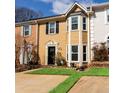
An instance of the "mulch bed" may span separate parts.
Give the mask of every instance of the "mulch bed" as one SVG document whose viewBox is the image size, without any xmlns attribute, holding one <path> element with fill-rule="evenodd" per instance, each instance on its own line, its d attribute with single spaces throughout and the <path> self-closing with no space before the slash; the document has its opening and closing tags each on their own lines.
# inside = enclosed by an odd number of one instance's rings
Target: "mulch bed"
<svg viewBox="0 0 124 93">
<path fill-rule="evenodd" d="M 29 65 L 24 64 L 20 65 L 17 65 L 15 68 L 15 72 L 20 72 L 33 69 L 40 68 L 42 66 L 40 65 Z"/>
<path fill-rule="evenodd" d="M 102 62 L 96 61 L 95 62 L 91 62 L 88 66 L 89 67 L 109 67 L 109 62 L 107 61 L 103 62 L 105 61 Z"/>
</svg>

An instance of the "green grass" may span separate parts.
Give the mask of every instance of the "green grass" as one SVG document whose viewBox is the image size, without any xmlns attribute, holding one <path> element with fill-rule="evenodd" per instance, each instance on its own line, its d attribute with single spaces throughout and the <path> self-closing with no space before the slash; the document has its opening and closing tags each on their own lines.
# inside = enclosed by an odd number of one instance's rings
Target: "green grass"
<svg viewBox="0 0 124 93">
<path fill-rule="evenodd" d="M 34 71 L 28 73 L 33 74 L 42 74 L 55 75 L 71 75 L 77 73 L 74 69 L 66 68 L 44 68 L 42 69 L 41 69 Z"/>
<path fill-rule="evenodd" d="M 81 74 L 77 74 L 79 73 L 75 74 L 72 75 L 63 82 L 61 83 L 56 87 L 49 92 L 50 93 L 67 93 L 80 78 L 81 76 Z"/>
<path fill-rule="evenodd" d="M 109 76 L 109 68 L 90 68 L 90 69 L 81 73 L 83 77 L 84 76 Z"/>
<path fill-rule="evenodd" d="M 109 76 L 109 68 L 91 68 L 85 71 L 82 71 L 78 72 L 73 69 L 69 68 L 44 68 L 42 69 L 30 72 L 28 73 L 33 74 L 41 74 L 56 75 L 70 75 L 70 77 L 66 79 L 66 80 L 61 83 L 56 87 L 49 92 L 50 93 L 67 93 L 74 85 L 82 76 Z"/>
</svg>

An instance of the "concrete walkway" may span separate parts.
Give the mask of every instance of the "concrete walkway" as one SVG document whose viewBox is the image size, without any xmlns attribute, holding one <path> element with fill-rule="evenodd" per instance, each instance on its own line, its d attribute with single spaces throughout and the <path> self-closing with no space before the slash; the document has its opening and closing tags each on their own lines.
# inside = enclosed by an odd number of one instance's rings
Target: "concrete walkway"
<svg viewBox="0 0 124 93">
<path fill-rule="evenodd" d="M 87 76 L 89 77 L 86 76 L 84 77 L 83 77 L 73 86 L 75 87 L 71 87 L 73 88 L 68 92 L 71 93 L 109 93 L 109 77 L 95 77 Z"/>
<path fill-rule="evenodd" d="M 47 93 L 59 84 L 65 80 L 68 76 L 56 75 L 38 75 L 24 74 L 24 72 L 22 73 L 16 73 L 16 93 Z"/>
</svg>

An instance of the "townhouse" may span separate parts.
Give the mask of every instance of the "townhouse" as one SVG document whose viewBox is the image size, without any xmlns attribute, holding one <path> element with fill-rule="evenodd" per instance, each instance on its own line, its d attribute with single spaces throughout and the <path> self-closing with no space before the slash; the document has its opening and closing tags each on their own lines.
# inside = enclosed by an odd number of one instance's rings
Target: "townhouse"
<svg viewBox="0 0 124 93">
<path fill-rule="evenodd" d="M 69 67 L 71 63 L 74 63 L 81 66 L 81 65 L 86 64 L 91 62 L 93 58 L 93 54 L 92 49 L 94 45 L 94 44 L 102 42 L 108 42 L 109 37 L 108 35 L 109 31 L 108 27 L 109 19 L 109 4 L 107 3 L 99 4 L 88 7 L 84 7 L 84 6 L 76 2 L 75 2 L 65 14 L 62 14 L 54 16 L 44 17 L 37 19 L 33 19 L 28 21 L 16 23 L 15 25 L 16 43 L 19 43 L 24 39 L 31 44 L 37 46 L 37 52 L 39 55 L 40 59 L 40 63 L 43 65 L 55 65 L 55 57 L 59 51 L 65 59 Z M 23 52 L 23 47 L 20 51 L 20 64 L 27 64 L 27 62 L 22 62 Z"/>
</svg>

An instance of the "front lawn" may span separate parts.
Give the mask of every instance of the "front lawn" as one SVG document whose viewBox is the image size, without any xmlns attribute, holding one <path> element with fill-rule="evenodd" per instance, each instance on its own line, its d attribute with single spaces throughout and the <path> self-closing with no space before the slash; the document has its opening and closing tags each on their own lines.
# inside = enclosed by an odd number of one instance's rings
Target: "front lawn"
<svg viewBox="0 0 124 93">
<path fill-rule="evenodd" d="M 109 76 L 109 68 L 91 68 L 85 71 L 82 71 L 78 72 L 73 69 L 69 68 L 44 68 L 42 69 L 30 72 L 28 73 L 33 74 L 41 74 L 56 75 L 70 75 L 70 77 L 65 80 L 65 81 L 61 83 L 56 87 L 49 92 L 50 93 L 67 93 L 74 85 L 82 76 Z"/>
<path fill-rule="evenodd" d="M 63 82 L 61 83 L 56 87 L 49 92 L 50 93 L 67 93 L 74 85 L 81 77 L 81 74 L 75 73 L 77 74 L 74 74 L 72 75 Z"/>
<path fill-rule="evenodd" d="M 71 75 L 77 73 L 74 69 L 66 68 L 44 68 L 42 69 L 41 69 L 34 71 L 28 73 L 33 74 L 42 74 L 55 75 Z"/>
<path fill-rule="evenodd" d="M 83 76 L 109 76 L 109 68 L 90 68 L 90 69 L 81 73 Z"/>
<path fill-rule="evenodd" d="M 69 75 L 76 74 L 76 73 L 80 74 L 84 76 L 108 76 L 109 74 L 109 68 L 91 68 L 85 71 L 83 71 L 77 72 L 76 70 L 69 68 L 44 68 L 30 72 L 27 73 L 32 74 L 41 74 L 56 75 Z"/>
</svg>

